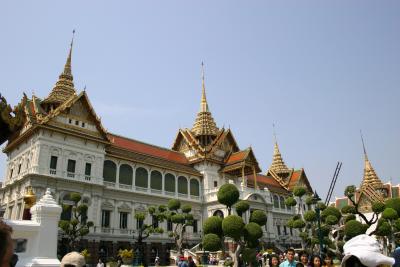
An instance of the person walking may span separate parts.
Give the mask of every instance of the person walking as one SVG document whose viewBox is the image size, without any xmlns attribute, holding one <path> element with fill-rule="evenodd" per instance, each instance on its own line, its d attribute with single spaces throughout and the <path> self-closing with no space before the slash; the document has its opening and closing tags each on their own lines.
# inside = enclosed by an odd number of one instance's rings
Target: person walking
<svg viewBox="0 0 400 267">
<path fill-rule="evenodd" d="M 104 264 L 100 258 L 99 258 L 98 262 L 96 266 L 97 267 L 104 267 Z"/>
<path fill-rule="evenodd" d="M 320 256 L 319 255 L 315 255 L 311 258 L 310 265 L 312 267 L 321 267 L 322 265 L 322 261 Z"/>
<path fill-rule="evenodd" d="M 189 256 L 188 259 L 189 263 L 188 261 L 188 267 L 197 267 L 197 266 L 193 260 L 192 256 Z"/>
<path fill-rule="evenodd" d="M 304 250 L 302 251 L 300 251 L 299 254 L 299 262 L 303 264 L 303 266 L 306 266 L 307 267 L 309 263 L 309 254 Z"/>
<path fill-rule="evenodd" d="M 279 260 L 279 256 L 275 254 L 271 255 L 271 256 L 269 260 L 269 267 L 279 267 L 280 262 Z"/>
</svg>

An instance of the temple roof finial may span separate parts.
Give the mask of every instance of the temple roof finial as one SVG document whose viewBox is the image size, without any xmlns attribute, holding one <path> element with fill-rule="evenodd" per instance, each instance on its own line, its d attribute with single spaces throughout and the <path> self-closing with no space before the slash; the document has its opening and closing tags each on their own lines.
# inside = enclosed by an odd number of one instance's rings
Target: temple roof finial
<svg viewBox="0 0 400 267">
<path fill-rule="evenodd" d="M 365 143 L 363 137 L 362 132 L 360 129 L 360 134 L 363 147 L 364 157 L 365 155 L 365 160 L 368 161 L 368 158 L 365 146 Z"/>
<path fill-rule="evenodd" d="M 54 104 L 58 105 L 64 102 L 76 93 L 74 86 L 73 79 L 71 64 L 73 44 L 75 31 L 74 29 L 72 33 L 72 38 L 68 55 L 63 71 L 59 76 L 59 78 L 52 90 L 46 99 L 41 103 L 46 104 Z"/>
<path fill-rule="evenodd" d="M 279 150 L 276 134 L 275 128 L 275 124 L 273 122 L 273 128 L 274 142 L 274 146 L 273 161 L 269 169 L 270 170 L 271 170 L 278 174 L 281 173 L 288 173 L 289 171 L 288 167 L 287 167 L 282 158 L 282 156 Z"/>
<path fill-rule="evenodd" d="M 204 77 L 204 64 L 202 61 L 201 65 L 202 75 L 202 91 L 200 111 L 198 113 L 194 124 L 192 128 L 192 130 L 195 134 L 197 136 L 216 136 L 218 129 L 209 109 L 206 97 Z"/>
<path fill-rule="evenodd" d="M 201 65 L 202 75 L 202 94 L 201 103 L 200 112 L 209 112 L 208 103 L 207 103 L 205 87 L 205 81 L 204 68 L 204 64 L 202 61 Z"/>
</svg>

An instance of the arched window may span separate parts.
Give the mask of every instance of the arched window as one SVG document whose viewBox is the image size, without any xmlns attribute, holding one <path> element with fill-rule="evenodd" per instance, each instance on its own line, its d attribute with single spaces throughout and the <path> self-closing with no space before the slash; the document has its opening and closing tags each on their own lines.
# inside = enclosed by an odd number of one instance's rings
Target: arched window
<svg viewBox="0 0 400 267">
<path fill-rule="evenodd" d="M 217 216 L 221 218 L 224 218 L 224 215 L 222 211 L 220 210 L 216 210 L 213 214 L 213 216 Z"/>
<path fill-rule="evenodd" d="M 190 182 L 190 195 L 195 196 L 199 196 L 200 194 L 199 184 L 198 180 L 194 179 L 191 179 Z"/>
<path fill-rule="evenodd" d="M 285 209 L 285 200 L 283 196 L 280 196 L 280 207 L 281 209 Z"/>
<path fill-rule="evenodd" d="M 188 183 L 187 179 L 183 176 L 179 176 L 178 179 L 178 193 L 183 194 L 188 194 Z"/>
<path fill-rule="evenodd" d="M 107 160 L 105 161 L 104 162 L 103 173 L 103 177 L 104 181 L 111 182 L 116 182 L 116 172 L 117 168 L 116 164 L 113 161 Z"/>
<path fill-rule="evenodd" d="M 277 195 L 275 195 L 273 196 L 274 208 L 279 208 L 279 199 Z"/>
<path fill-rule="evenodd" d="M 169 173 L 168 172 L 165 176 L 164 186 L 164 190 L 170 192 L 175 192 L 175 176 Z"/>
<path fill-rule="evenodd" d="M 141 167 L 140 167 L 136 169 L 135 178 L 135 186 L 146 188 L 148 187 L 148 171 L 145 169 Z"/>
<path fill-rule="evenodd" d="M 128 185 L 132 185 L 132 181 L 133 173 L 132 167 L 127 164 L 123 164 L 120 166 L 119 175 L 119 183 Z"/>
<path fill-rule="evenodd" d="M 162 190 L 162 175 L 158 170 L 157 172 L 156 170 L 151 172 L 151 189 Z"/>
</svg>

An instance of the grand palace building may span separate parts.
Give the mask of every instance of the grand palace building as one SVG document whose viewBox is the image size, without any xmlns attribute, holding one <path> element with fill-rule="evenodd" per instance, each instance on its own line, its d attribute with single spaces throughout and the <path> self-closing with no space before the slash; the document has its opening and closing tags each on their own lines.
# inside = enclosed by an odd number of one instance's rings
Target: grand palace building
<svg viewBox="0 0 400 267">
<path fill-rule="evenodd" d="M 226 216 L 228 210 L 217 202 L 217 191 L 222 184 L 234 183 L 240 191 L 240 198 L 249 201 L 252 210 L 257 209 L 265 211 L 269 217 L 262 240 L 266 247 L 282 249 L 289 246 L 301 246 L 297 231 L 288 228 L 286 224 L 296 211 L 285 205 L 285 200 L 295 186 L 304 186 L 312 193 L 312 188 L 303 169 L 287 168 L 275 140 L 272 163 L 263 175 L 252 148 L 240 148 L 231 129 L 219 128 L 214 120 L 207 102 L 203 75 L 200 109 L 191 128 L 179 129 L 171 148 L 164 148 L 106 131 L 85 91 L 79 92 L 75 89 L 71 70 L 72 44 L 64 69 L 54 87 L 45 98 L 23 96 L 21 103 L 25 123 L 9 139 L 3 151 L 7 156 L 6 170 L 0 189 L 0 208 L 5 219 L 22 219 L 26 208 L 24 197 L 30 187 L 38 200 L 45 192 L 46 188 L 51 188 L 55 199 L 64 206 L 72 205 L 69 192 L 79 192 L 82 196 L 82 201 L 88 205 L 88 220 L 93 221 L 94 226 L 82 242 L 82 247 L 89 249 L 94 262 L 100 251 L 112 257 L 119 248 L 133 244 L 139 222 L 135 220 L 134 214 L 146 210 L 149 206 L 165 204 L 173 198 L 192 206 L 195 223 L 186 229 L 185 245 L 190 248 L 201 242 L 203 221 L 211 215 Z M 146 241 L 146 258 L 152 262 L 158 254 L 162 262 L 166 262 L 169 250 L 173 248 L 173 240 L 168 234 L 174 225 L 167 221 L 160 224 L 165 230 L 163 234 L 152 234 Z M 67 208 L 62 212 L 61 219 L 69 219 L 72 211 Z M 145 222 L 151 225 L 152 219 L 149 215 Z"/>
</svg>

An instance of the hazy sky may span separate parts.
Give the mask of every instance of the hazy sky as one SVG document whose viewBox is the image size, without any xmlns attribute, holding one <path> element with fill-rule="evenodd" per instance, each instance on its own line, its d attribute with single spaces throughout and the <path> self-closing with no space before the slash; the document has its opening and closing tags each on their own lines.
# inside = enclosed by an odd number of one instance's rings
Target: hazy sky
<svg viewBox="0 0 400 267">
<path fill-rule="evenodd" d="M 205 74 L 208 102 L 217 125 L 231 128 L 241 149 L 251 146 L 264 173 L 271 163 L 273 148 L 272 123 L 276 124 L 277 137 L 283 157 L 289 167 L 304 168 L 312 185 L 324 199 L 337 162 L 344 162 L 335 193 L 341 195 L 346 184 L 360 184 L 364 165 L 359 130 L 363 131 L 368 153 L 373 166 L 382 180 L 399 184 L 400 119 L 400 1 L 163 1 L 0 1 L 0 91 L 13 106 L 19 101 L 23 92 L 43 97 L 48 95 L 63 68 L 70 42 L 72 29 L 76 29 L 72 65 L 76 89 L 80 92 L 85 86 L 91 101 L 104 126 L 111 132 L 165 147 L 171 146 L 179 127 L 191 127 L 200 106 L 201 86 L 200 62 L 205 61 Z M 0 157 L 0 172 L 4 173 L 6 158 L 3 153 Z"/>
</svg>

